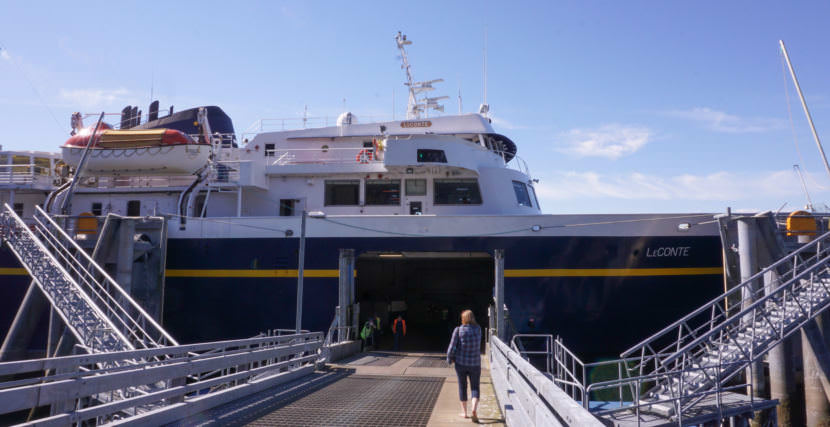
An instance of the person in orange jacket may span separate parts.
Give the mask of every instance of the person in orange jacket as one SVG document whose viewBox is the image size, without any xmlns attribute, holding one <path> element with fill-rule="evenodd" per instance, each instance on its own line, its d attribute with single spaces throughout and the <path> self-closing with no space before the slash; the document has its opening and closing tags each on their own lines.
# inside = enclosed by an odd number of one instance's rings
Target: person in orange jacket
<svg viewBox="0 0 830 427">
<path fill-rule="evenodd" d="M 393 350 L 398 351 L 400 346 L 400 342 L 402 339 L 402 337 L 406 335 L 406 323 L 401 314 L 398 314 L 397 318 L 394 321 L 392 327 L 394 338 Z"/>
</svg>

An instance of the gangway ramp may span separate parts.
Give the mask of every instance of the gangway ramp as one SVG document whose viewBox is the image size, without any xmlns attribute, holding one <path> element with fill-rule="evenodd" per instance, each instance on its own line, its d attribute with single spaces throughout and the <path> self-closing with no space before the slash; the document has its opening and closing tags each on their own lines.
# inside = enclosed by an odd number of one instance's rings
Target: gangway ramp
<svg viewBox="0 0 830 427">
<path fill-rule="evenodd" d="M 211 426 L 215 425 L 346 426 L 439 426 L 470 425 L 472 420 L 459 417 L 460 408 L 455 372 L 445 363 L 445 355 L 435 353 L 367 352 L 358 354 L 328 366 L 298 381 L 267 390 L 183 421 L 181 425 Z M 481 398 L 478 414 L 481 424 L 504 425 L 490 379 L 486 356 L 482 365 Z"/>
<path fill-rule="evenodd" d="M 31 222 L 26 223 L 5 203 L 0 213 L 0 238 L 11 250 L 82 348 L 89 352 L 103 352 L 124 351 L 178 344 L 175 340 L 104 271 L 44 210 L 37 206 Z"/>
</svg>

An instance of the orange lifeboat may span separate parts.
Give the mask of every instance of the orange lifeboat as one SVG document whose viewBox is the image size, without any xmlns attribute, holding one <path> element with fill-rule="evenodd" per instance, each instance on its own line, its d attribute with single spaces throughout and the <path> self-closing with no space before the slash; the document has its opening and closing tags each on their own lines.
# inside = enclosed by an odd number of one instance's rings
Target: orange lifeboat
<svg viewBox="0 0 830 427">
<path fill-rule="evenodd" d="M 102 123 L 101 127 L 93 136 L 83 175 L 168 175 L 191 174 L 198 170 L 207 163 L 210 153 L 210 145 L 198 142 L 183 132 L 173 129 L 146 129 L 114 130 L 110 125 Z M 63 159 L 70 166 L 77 167 L 93 131 L 93 126 L 84 129 L 68 139 L 62 147 Z"/>
</svg>

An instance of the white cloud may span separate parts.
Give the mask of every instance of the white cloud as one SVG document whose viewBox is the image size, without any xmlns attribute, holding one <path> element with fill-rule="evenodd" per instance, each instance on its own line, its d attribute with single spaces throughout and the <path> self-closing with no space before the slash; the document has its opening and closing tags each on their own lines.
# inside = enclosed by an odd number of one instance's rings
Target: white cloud
<svg viewBox="0 0 830 427">
<path fill-rule="evenodd" d="M 509 130 L 515 130 L 526 129 L 526 127 L 524 126 L 517 125 L 512 122 L 502 118 L 495 117 L 491 117 L 492 124 L 496 127 Z"/>
<path fill-rule="evenodd" d="M 644 146 L 651 139 L 653 132 L 649 129 L 644 127 L 628 126 L 617 124 L 611 124 L 592 129 L 577 128 L 559 135 L 560 141 L 560 151 L 583 157 L 595 156 L 616 159 L 622 156 L 632 154 Z"/>
<path fill-rule="evenodd" d="M 717 172 L 703 175 L 683 174 L 666 177 L 643 174 L 638 172 L 616 175 L 607 175 L 596 172 L 564 172 L 548 177 L 535 187 L 539 197 L 548 200 L 601 199 L 606 198 L 630 200 L 684 200 L 733 202 L 755 198 L 763 198 L 777 200 L 789 197 L 803 198 L 801 187 L 797 177 L 791 170 L 751 173 Z M 824 190 L 820 186 L 808 184 L 812 190 Z"/>
<path fill-rule="evenodd" d="M 784 120 L 776 118 L 766 118 L 754 117 L 744 118 L 706 107 L 697 107 L 687 110 L 673 110 L 664 113 L 665 115 L 697 122 L 712 131 L 728 133 L 757 133 L 783 129 L 787 126 Z"/>
<path fill-rule="evenodd" d="M 10 61 L 11 59 L 11 57 L 7 51 L 8 50 L 3 49 L 1 50 L 0 51 L 0 58 L 2 58 L 4 60 Z"/>
<path fill-rule="evenodd" d="M 70 89 L 72 90 L 62 89 L 60 92 L 61 97 L 75 105 L 83 107 L 95 107 L 111 105 L 118 103 L 128 102 L 131 92 L 123 87 L 116 89 Z"/>
</svg>

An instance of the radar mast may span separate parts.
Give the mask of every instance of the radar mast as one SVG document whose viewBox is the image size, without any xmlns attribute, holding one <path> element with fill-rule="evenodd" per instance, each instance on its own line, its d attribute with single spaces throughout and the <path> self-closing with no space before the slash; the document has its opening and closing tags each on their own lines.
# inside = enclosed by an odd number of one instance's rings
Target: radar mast
<svg viewBox="0 0 830 427">
<path fill-rule="evenodd" d="M 437 79 L 420 82 L 415 82 L 413 78 L 405 47 L 412 44 L 405 35 L 399 31 L 395 38 L 396 42 L 401 54 L 401 59 L 402 63 L 401 68 L 405 70 L 407 80 L 404 84 L 408 87 L 409 93 L 407 111 L 407 119 L 416 119 L 420 118 L 422 113 L 427 117 L 429 116 L 429 111 L 432 110 L 443 112 L 445 107 L 437 102 L 448 98 L 448 96 L 428 97 L 422 95 L 435 89 L 432 84 L 445 81 L 442 79 Z"/>
</svg>

